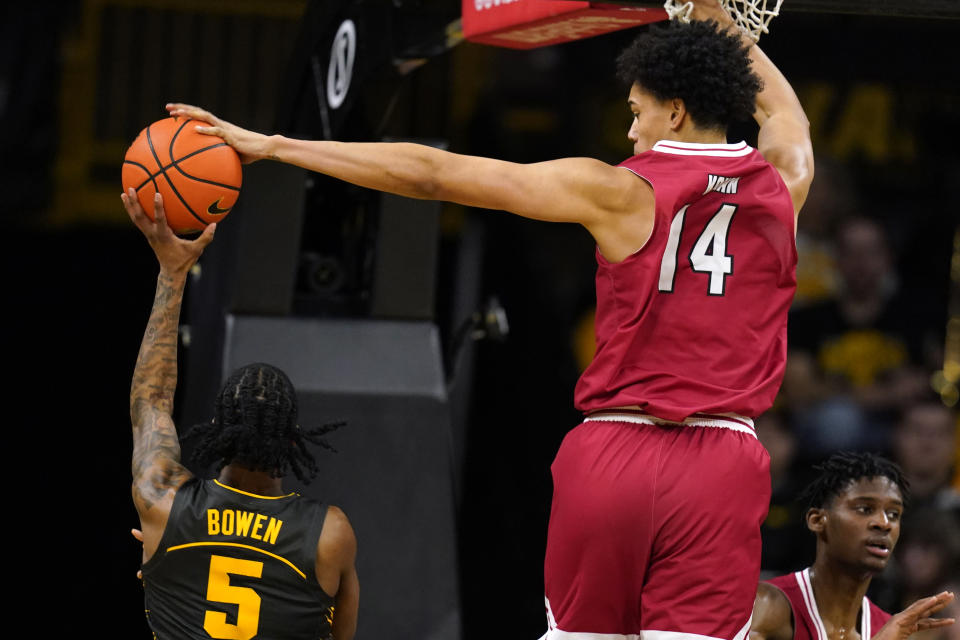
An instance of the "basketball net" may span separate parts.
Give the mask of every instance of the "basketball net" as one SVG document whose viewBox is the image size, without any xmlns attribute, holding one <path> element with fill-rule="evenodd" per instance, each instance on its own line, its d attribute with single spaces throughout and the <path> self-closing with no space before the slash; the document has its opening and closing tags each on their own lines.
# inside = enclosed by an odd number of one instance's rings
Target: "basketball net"
<svg viewBox="0 0 960 640">
<path fill-rule="evenodd" d="M 726 10 L 740 30 L 755 42 L 759 40 L 761 33 L 768 33 L 768 25 L 773 18 L 779 15 L 779 10 L 783 0 L 749 0 L 720 0 L 722 7 Z M 682 3 L 677 0 L 666 0 L 664 8 L 671 19 L 677 19 L 683 22 L 689 22 L 693 6 L 693 2 L 686 2 Z M 768 4 L 775 5 L 768 10 Z"/>
</svg>

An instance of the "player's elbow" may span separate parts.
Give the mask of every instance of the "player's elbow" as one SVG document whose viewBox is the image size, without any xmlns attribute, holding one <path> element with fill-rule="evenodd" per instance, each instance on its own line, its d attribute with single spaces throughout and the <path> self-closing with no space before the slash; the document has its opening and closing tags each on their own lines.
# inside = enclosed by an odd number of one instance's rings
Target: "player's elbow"
<svg viewBox="0 0 960 640">
<path fill-rule="evenodd" d="M 427 200 L 440 200 L 449 199 L 442 183 L 434 176 L 425 176 L 411 182 L 412 197 Z"/>
<path fill-rule="evenodd" d="M 396 162 L 387 168 L 389 178 L 393 185 L 390 191 L 411 198 L 436 200 L 442 199 L 443 193 L 441 172 L 443 168 L 443 162 L 439 151 L 426 146 L 407 143 L 398 143 L 396 158 Z"/>
</svg>

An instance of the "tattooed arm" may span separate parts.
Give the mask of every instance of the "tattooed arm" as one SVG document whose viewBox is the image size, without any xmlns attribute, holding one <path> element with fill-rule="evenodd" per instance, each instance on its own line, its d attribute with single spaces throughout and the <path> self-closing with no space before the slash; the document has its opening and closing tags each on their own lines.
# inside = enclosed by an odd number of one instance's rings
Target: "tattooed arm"
<svg viewBox="0 0 960 640">
<path fill-rule="evenodd" d="M 130 407 L 133 432 L 132 485 L 133 500 L 141 520 L 144 542 L 144 561 L 150 558 L 157 547 L 168 517 L 175 491 L 192 475 L 180 462 L 180 448 L 175 426 L 172 419 L 173 400 L 177 379 L 177 335 L 183 291 L 189 270 L 212 239 L 215 225 L 210 225 L 198 239 L 189 241 L 177 237 L 166 224 L 161 196 L 157 195 L 154 201 L 155 221 L 151 221 L 143 211 L 134 193 L 130 192 L 121 196 L 129 216 L 146 237 L 160 264 L 156 294 L 137 360 L 130 392 Z"/>
</svg>

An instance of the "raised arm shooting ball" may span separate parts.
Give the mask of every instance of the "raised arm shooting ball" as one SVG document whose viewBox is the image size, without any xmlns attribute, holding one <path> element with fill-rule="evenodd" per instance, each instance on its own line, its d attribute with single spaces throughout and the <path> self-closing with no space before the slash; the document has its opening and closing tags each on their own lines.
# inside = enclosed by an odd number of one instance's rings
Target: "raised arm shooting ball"
<svg viewBox="0 0 960 640">
<path fill-rule="evenodd" d="M 158 190 L 162 195 L 168 224 L 178 234 L 190 234 L 202 231 L 208 224 L 221 221 L 233 207 L 239 195 L 242 181 L 242 169 L 238 154 L 219 137 L 201 134 L 194 127 L 207 123 L 181 117 L 170 117 L 153 123 L 140 132 L 127 151 L 122 168 L 122 181 L 124 192 L 133 187 L 146 214 L 153 219 L 153 196 Z"/>
</svg>

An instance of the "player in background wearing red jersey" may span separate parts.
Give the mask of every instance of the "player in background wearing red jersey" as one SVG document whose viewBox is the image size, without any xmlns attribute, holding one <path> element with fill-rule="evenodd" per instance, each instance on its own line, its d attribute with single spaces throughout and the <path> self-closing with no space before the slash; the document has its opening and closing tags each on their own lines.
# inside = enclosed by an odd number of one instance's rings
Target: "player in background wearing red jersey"
<svg viewBox="0 0 960 640">
<path fill-rule="evenodd" d="M 752 419 L 770 407 L 782 379 L 786 352 L 786 318 L 795 287 L 795 221 L 812 181 L 813 159 L 807 119 L 788 81 L 750 39 L 740 33 L 716 0 L 696 0 L 690 24 L 657 25 L 641 35 L 620 60 L 620 74 L 630 86 L 628 105 L 634 118 L 628 133 L 636 155 L 618 166 L 578 157 L 525 165 L 457 154 L 410 143 L 349 143 L 297 140 L 247 131 L 194 106 L 168 104 L 170 115 L 203 120 L 199 131 L 223 137 L 247 163 L 267 158 L 296 165 L 362 186 L 413 198 L 446 200 L 470 206 L 507 211 L 537 220 L 580 223 L 597 243 L 597 354 L 578 384 L 575 405 L 587 415 L 585 422 L 568 434 L 553 463 L 554 489 L 545 563 L 548 640 L 619 639 L 674 640 L 681 638 L 744 640 L 748 632 L 760 566 L 760 528 L 770 497 L 769 458 L 753 432 Z M 725 139 L 729 124 L 752 117 L 760 124 L 758 149 Z"/>
<path fill-rule="evenodd" d="M 810 507 L 806 514 L 806 525 L 817 537 L 816 558 L 812 567 L 758 584 L 750 640 L 825 640 L 837 638 L 851 640 L 904 640 L 914 632 L 943 627 L 953 623 L 953 618 L 935 619 L 930 616 L 946 607 L 955 595 L 946 592 L 920 600 L 895 616 L 885 613 L 865 596 L 873 576 L 886 567 L 900 535 L 901 518 L 907 496 L 907 483 L 899 467 L 886 459 L 867 453 L 837 453 L 816 468 L 821 473 L 803 493 Z"/>
</svg>

